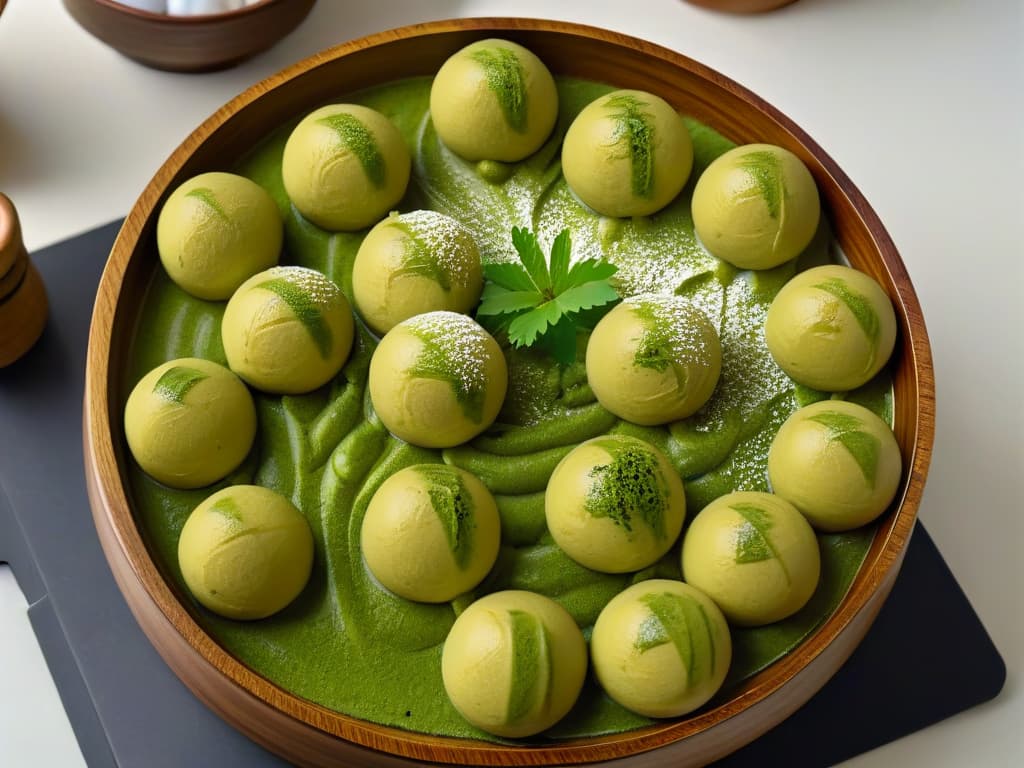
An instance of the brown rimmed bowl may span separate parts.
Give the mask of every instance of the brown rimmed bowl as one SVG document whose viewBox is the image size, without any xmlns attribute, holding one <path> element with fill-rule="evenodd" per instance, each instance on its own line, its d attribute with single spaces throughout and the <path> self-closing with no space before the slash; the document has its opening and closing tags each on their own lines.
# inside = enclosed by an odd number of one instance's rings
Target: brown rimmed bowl
<svg viewBox="0 0 1024 768">
<path fill-rule="evenodd" d="M 271 47 L 297 27 L 310 11 L 316 0 L 265 0 L 237 10 L 205 15 L 179 16 L 151 12 L 124 5 L 114 0 L 62 0 L 68 12 L 83 29 L 127 57 L 152 68 L 181 72 L 203 72 L 229 68 Z"/>
<path fill-rule="evenodd" d="M 424 764 L 540 765 L 599 762 L 627 757 L 630 765 L 702 765 L 741 747 L 786 718 L 823 686 L 860 643 L 894 584 L 912 532 L 930 458 L 934 424 L 934 384 L 929 345 L 920 307 L 904 265 L 877 215 L 835 162 L 795 124 L 757 96 L 714 71 L 675 52 L 613 32 L 559 22 L 515 19 L 469 19 L 422 24 L 377 34 L 324 51 L 277 74 L 233 99 L 193 132 L 159 170 L 131 210 L 117 238 L 98 289 L 89 343 L 84 410 L 84 451 L 89 494 L 99 538 L 118 585 L 147 636 L 172 669 L 198 697 L 232 725 L 281 756 L 304 766 Z M 806 163 L 815 178 L 839 244 L 851 264 L 877 279 L 893 300 L 901 328 L 893 364 L 895 432 L 905 462 L 901 487 L 890 510 L 883 516 L 863 564 L 837 611 L 795 650 L 747 681 L 727 700 L 690 718 L 673 720 L 623 734 L 522 747 L 429 736 L 381 726 L 331 711 L 289 693 L 239 662 L 202 629 L 176 587 L 165 580 L 135 521 L 126 473 L 128 458 L 121 424 L 122 378 L 144 289 L 155 269 L 155 225 L 161 203 L 178 184 L 203 171 L 229 167 L 280 125 L 344 94 L 409 76 L 433 74 L 449 55 L 477 38 L 507 36 L 532 49 L 555 73 L 651 91 L 738 143 L 771 142 L 792 150 Z"/>
</svg>

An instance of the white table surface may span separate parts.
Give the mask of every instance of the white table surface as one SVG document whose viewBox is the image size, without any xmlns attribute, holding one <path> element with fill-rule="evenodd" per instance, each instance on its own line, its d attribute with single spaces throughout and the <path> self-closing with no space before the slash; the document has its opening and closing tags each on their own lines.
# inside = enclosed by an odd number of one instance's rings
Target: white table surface
<svg viewBox="0 0 1024 768">
<path fill-rule="evenodd" d="M 57 0 L 11 0 L 0 21 L 0 187 L 18 206 L 29 251 L 124 215 L 160 164 L 192 129 L 229 98 L 294 61 L 344 40 L 407 23 L 460 16 L 511 15 L 561 18 L 611 28 L 669 46 L 724 73 L 758 93 L 804 128 L 839 163 L 877 211 L 905 260 L 923 306 L 934 354 L 938 396 L 937 436 L 921 517 L 1008 663 L 1009 681 L 998 699 L 847 763 L 851 766 L 1007 766 L 1024 764 L 1024 698 L 1019 677 L 1024 665 L 1024 620 L 1022 616 L 1024 517 L 1016 484 L 1024 470 L 1022 259 L 1024 255 L 1024 5 L 1018 0 L 807 0 L 757 18 L 713 13 L 673 0 L 633 0 L 615 3 L 569 0 L 320 0 L 305 23 L 274 49 L 231 71 L 204 75 L 177 75 L 148 70 L 123 58 L 79 29 Z M 84 763 L 27 620 L 25 602 L 6 566 L 0 566 L 0 765 L 72 768 Z"/>
</svg>

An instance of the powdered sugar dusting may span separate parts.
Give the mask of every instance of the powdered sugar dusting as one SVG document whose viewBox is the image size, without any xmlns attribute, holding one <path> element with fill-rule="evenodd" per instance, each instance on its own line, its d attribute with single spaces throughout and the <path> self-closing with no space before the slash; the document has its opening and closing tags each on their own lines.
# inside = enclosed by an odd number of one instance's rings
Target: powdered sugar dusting
<svg viewBox="0 0 1024 768">
<path fill-rule="evenodd" d="M 336 304 L 342 295 L 340 288 L 331 280 L 319 271 L 299 266 L 276 266 L 261 273 L 261 283 L 273 280 L 283 280 L 297 289 L 306 297 L 310 304 L 321 309 L 325 309 Z"/>
<path fill-rule="evenodd" d="M 490 338 L 486 331 L 468 316 L 448 311 L 436 311 L 415 316 L 399 324 L 423 342 L 423 348 L 415 366 L 409 371 L 412 375 L 446 381 L 450 384 L 467 417 L 476 422 L 480 421 L 488 381 L 486 364 L 490 353 L 487 342 Z"/>
<path fill-rule="evenodd" d="M 391 225 L 400 227 L 411 240 L 407 260 L 411 262 L 428 261 L 443 274 L 447 282 L 464 286 L 469 283 L 473 263 L 479 264 L 480 257 L 472 233 L 455 219 L 442 213 L 430 210 L 419 210 L 395 216 Z"/>
</svg>

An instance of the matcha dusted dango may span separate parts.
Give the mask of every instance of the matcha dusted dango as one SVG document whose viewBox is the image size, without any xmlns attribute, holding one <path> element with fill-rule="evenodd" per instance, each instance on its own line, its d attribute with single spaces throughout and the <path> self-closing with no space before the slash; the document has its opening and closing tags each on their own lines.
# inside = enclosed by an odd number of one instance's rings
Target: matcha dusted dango
<svg viewBox="0 0 1024 768">
<path fill-rule="evenodd" d="M 479 249 L 470 230 L 449 216 L 428 209 L 404 214 L 394 213 L 376 225 L 362 242 L 355 258 L 352 275 L 353 292 L 357 310 L 369 327 L 378 334 L 384 334 L 398 323 L 418 314 L 440 310 L 466 313 L 475 306 L 480 296 L 483 282 Z"/>
<path fill-rule="evenodd" d="M 600 320 L 589 339 L 586 356 L 587 376 L 595 395 L 603 406 L 621 418 L 642 425 L 664 424 L 691 415 L 707 402 L 716 387 L 721 370 L 722 347 L 716 329 L 702 312 L 682 298 L 669 295 L 646 294 L 628 298 Z"/>
<path fill-rule="evenodd" d="M 550 598 L 528 591 L 510 590 L 491 594 L 472 603 L 455 621 L 445 641 L 442 656 L 442 673 L 445 689 L 453 705 L 470 723 L 487 732 L 509 738 L 528 737 L 550 728 L 567 714 L 580 695 L 587 668 L 587 649 L 582 633 L 569 613 Z"/>
<path fill-rule="evenodd" d="M 397 437 L 415 445 L 438 448 L 454 446 L 472 439 L 492 424 L 504 400 L 508 385 L 507 363 L 498 344 L 480 325 L 466 315 L 443 310 L 415 316 L 396 325 L 380 342 L 371 360 L 368 382 L 373 407 L 383 424 Z"/>
<path fill-rule="evenodd" d="M 820 557 L 818 541 L 809 523 L 793 505 L 776 495 L 757 492 L 735 492 L 718 498 L 699 513 L 689 525 L 682 548 L 682 570 L 684 580 L 713 599 L 731 623 L 743 626 L 757 626 L 778 621 L 791 615 L 804 606 L 816 589 L 820 573 Z"/>
<path fill-rule="evenodd" d="M 569 187 L 585 204 L 602 215 L 613 217 L 647 216 L 663 208 L 679 194 L 688 179 L 693 163 L 692 141 L 682 118 L 672 106 L 659 97 L 643 91 L 621 90 L 600 97 L 582 110 L 567 131 L 562 150 L 562 169 Z"/>
<path fill-rule="evenodd" d="M 792 503 L 816 529 L 829 532 L 846 531 L 869 523 L 881 514 L 895 497 L 901 474 L 901 458 L 899 446 L 890 427 L 870 410 L 855 403 L 827 399 L 802 408 L 785 421 L 774 438 L 767 457 L 768 476 L 773 492 Z"/>
<path fill-rule="evenodd" d="M 545 515 L 549 531 L 557 544 L 572 559 L 589 569 L 609 573 L 621 573 L 640 570 L 654 563 L 670 549 L 681 531 L 685 515 L 685 497 L 682 481 L 662 453 L 645 441 L 622 435 L 610 435 L 591 439 L 576 447 L 557 465 L 548 483 L 545 496 Z"/>
<path fill-rule="evenodd" d="M 384 587 L 409 600 L 434 603 L 448 601 L 474 588 L 489 572 L 497 557 L 500 539 L 500 519 L 493 497 L 480 480 L 469 472 L 444 464 L 421 464 L 406 468 L 389 477 L 374 494 L 367 508 L 361 530 L 361 546 L 367 566 Z"/>
<path fill-rule="evenodd" d="M 487 39 L 475 42 L 452 55 L 442 66 L 435 77 L 430 92 L 430 116 L 439 137 L 453 152 L 467 160 L 517 162 L 536 152 L 550 136 L 558 115 L 558 96 L 554 81 L 546 66 L 532 52 L 514 42 L 498 39 Z"/>
<path fill-rule="evenodd" d="M 291 133 L 285 146 L 282 159 L 282 180 L 289 198 L 303 216 L 324 229 L 335 231 L 359 230 L 374 224 L 399 202 L 405 193 L 410 174 L 411 158 L 403 138 L 393 123 L 385 115 L 366 107 L 353 104 L 336 104 L 320 108 L 306 116 Z"/>
<path fill-rule="evenodd" d="M 225 488 L 212 495 L 195 508 L 182 529 L 178 545 L 178 557 L 183 579 L 195 598 L 208 609 L 227 618 L 247 620 L 264 618 L 280 611 L 295 599 L 308 581 L 313 561 L 313 537 L 306 519 L 290 501 L 276 492 L 260 486 L 242 485 Z"/>
<path fill-rule="evenodd" d="M 184 358 L 166 362 L 146 374 L 132 390 L 125 408 L 125 432 L 130 451 L 145 472 L 163 484 L 176 488 L 199 488 L 220 480 L 236 468 L 250 451 L 256 432 L 256 411 L 249 391 L 239 378 L 221 365 L 200 358 Z"/>
<path fill-rule="evenodd" d="M 161 209 L 157 224 L 157 244 L 161 261 L 172 280 L 185 291 L 201 299 L 224 300 L 243 282 L 252 275 L 277 264 L 282 246 L 283 224 L 277 206 L 266 190 L 247 178 L 230 173 L 210 172 L 191 178 L 174 190 Z"/>
<path fill-rule="evenodd" d="M 707 249 L 715 256 L 741 269 L 769 269 L 798 256 L 809 244 L 818 226 L 820 215 L 820 201 L 815 183 L 808 169 L 796 155 L 780 147 L 766 144 L 751 144 L 734 148 L 714 160 L 700 176 L 694 189 L 691 207 L 695 231 Z"/>
<path fill-rule="evenodd" d="M 674 580 L 654 579 L 637 583 L 617 595 L 604 607 L 595 623 L 591 639 L 592 665 L 598 681 L 609 696 L 624 707 L 644 716 L 659 718 L 675 717 L 691 712 L 706 703 L 722 686 L 731 663 L 732 643 L 727 623 L 722 613 L 711 599 L 690 585 Z"/>
<path fill-rule="evenodd" d="M 354 323 L 350 306 L 339 288 L 321 272 L 301 267 L 274 267 L 252 277 L 241 286 L 228 302 L 221 325 L 221 336 L 229 367 L 253 387 L 266 392 L 284 394 L 299 394 L 317 389 L 336 375 L 348 358 L 353 343 Z"/>
<path fill-rule="evenodd" d="M 878 373 L 888 360 L 894 348 L 897 331 L 897 322 L 892 304 L 878 283 L 866 274 L 842 265 L 827 265 L 808 270 L 795 276 L 783 287 L 770 306 L 765 323 L 765 339 L 769 350 L 778 365 L 796 382 L 811 388 L 831 392 L 848 391 L 862 386 Z"/>
</svg>

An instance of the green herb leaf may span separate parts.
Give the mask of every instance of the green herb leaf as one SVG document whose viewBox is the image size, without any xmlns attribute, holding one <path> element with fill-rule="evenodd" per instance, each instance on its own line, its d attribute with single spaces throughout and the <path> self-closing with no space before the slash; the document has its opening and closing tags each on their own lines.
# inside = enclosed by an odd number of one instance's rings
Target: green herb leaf
<svg viewBox="0 0 1024 768">
<path fill-rule="evenodd" d="M 548 327 L 556 324 L 561 316 L 561 311 L 556 301 L 549 301 L 515 318 L 509 325 L 509 333 L 510 339 L 517 346 L 532 346 L 539 335 L 544 334 Z"/>
<path fill-rule="evenodd" d="M 489 296 L 486 290 L 477 313 L 484 315 L 495 315 L 515 312 L 535 307 L 543 298 L 542 294 L 536 291 L 507 291 L 500 289 L 496 291 L 491 291 Z"/>
<path fill-rule="evenodd" d="M 513 291 L 535 290 L 535 287 L 530 277 L 520 264 L 510 263 L 500 263 L 498 264 L 488 264 L 483 266 L 483 274 L 487 280 L 494 284 Z"/>
<path fill-rule="evenodd" d="M 571 266 L 571 238 L 568 230 L 563 230 L 553 242 L 550 261 L 545 258 L 534 233 L 522 228 L 512 228 L 512 240 L 522 264 L 508 263 L 485 265 L 483 274 L 487 280 L 477 314 L 478 320 L 494 333 L 504 332 L 513 346 L 518 348 L 536 345 L 550 353 L 560 364 L 567 365 L 575 361 L 577 351 L 576 336 L 578 327 L 592 327 L 620 297 L 608 280 L 618 269 L 613 265 L 596 259 L 588 259 Z"/>
<path fill-rule="evenodd" d="M 556 238 L 552 245 L 550 264 L 550 274 L 553 291 L 557 294 L 564 292 L 569 286 L 568 280 L 571 251 L 571 239 L 569 230 L 565 228 Z"/>
<path fill-rule="evenodd" d="M 575 285 L 601 280 L 606 280 L 616 273 L 617 269 L 614 265 L 607 262 L 593 259 L 589 259 L 573 265 L 568 277 L 570 282 Z"/>
<path fill-rule="evenodd" d="M 533 232 L 524 228 L 513 228 L 512 233 L 513 244 L 528 274 L 537 290 L 542 292 L 551 290 L 551 280 L 546 259 Z"/>
<path fill-rule="evenodd" d="M 558 295 L 555 300 L 563 313 L 577 312 L 618 300 L 618 295 L 614 288 L 608 283 L 603 281 L 594 281 L 570 288 Z"/>
</svg>

